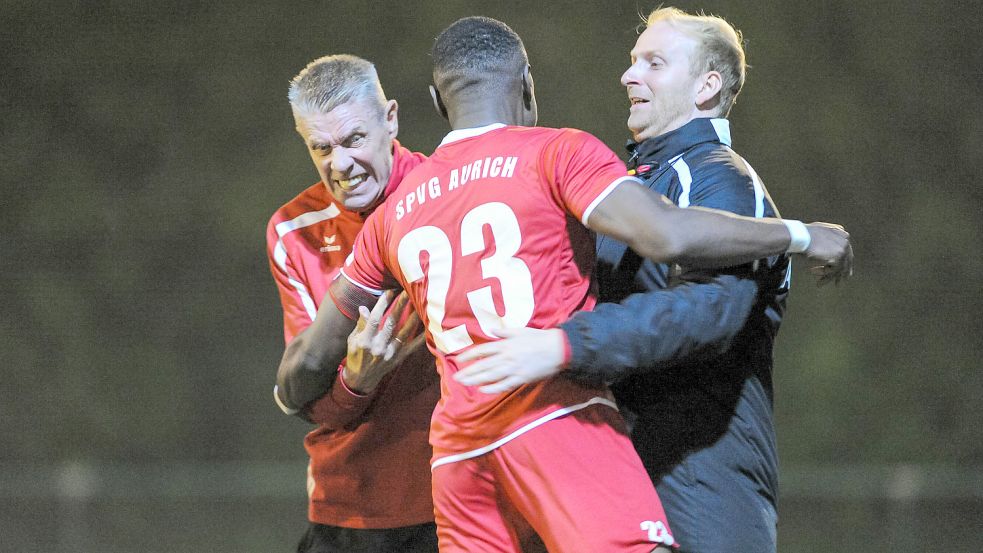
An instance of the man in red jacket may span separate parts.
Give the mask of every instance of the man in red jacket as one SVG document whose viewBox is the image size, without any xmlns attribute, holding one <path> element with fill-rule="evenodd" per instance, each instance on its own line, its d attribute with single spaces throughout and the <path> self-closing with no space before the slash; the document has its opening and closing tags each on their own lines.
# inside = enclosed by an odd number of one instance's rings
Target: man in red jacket
<svg viewBox="0 0 983 553">
<path fill-rule="evenodd" d="M 402 343 L 396 341 L 352 354 L 341 366 L 330 390 L 298 411 L 283 409 L 318 425 L 304 440 L 310 459 L 307 482 L 310 526 L 297 551 L 305 553 L 350 552 L 436 552 L 437 548 L 430 483 L 428 431 L 431 412 L 439 396 L 439 381 L 432 356 L 422 347 L 405 356 L 393 350 Z M 305 142 L 321 180 L 274 212 L 267 231 L 268 254 L 284 312 L 284 336 L 288 343 L 312 322 L 329 285 L 349 254 L 365 219 L 409 171 L 427 158 L 422 154 L 409 151 L 395 140 L 398 131 L 397 102 L 385 97 L 373 64 L 356 56 L 338 55 L 316 59 L 292 80 L 288 95 L 298 132 Z M 371 340 L 376 328 L 362 322 L 363 340 Z M 381 313 L 373 313 L 372 321 L 377 322 Z"/>
</svg>

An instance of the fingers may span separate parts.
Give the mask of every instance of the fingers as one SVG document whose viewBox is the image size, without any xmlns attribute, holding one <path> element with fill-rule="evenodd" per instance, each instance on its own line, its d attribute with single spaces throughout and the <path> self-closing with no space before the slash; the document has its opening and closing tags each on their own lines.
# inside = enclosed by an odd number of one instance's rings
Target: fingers
<svg viewBox="0 0 983 553">
<path fill-rule="evenodd" d="M 455 373 L 452 378 L 467 386 L 472 386 L 496 382 L 511 376 L 510 372 L 507 367 L 498 364 L 496 360 L 492 358 L 487 358 L 476 362 L 468 367 Z"/>
<path fill-rule="evenodd" d="M 378 357 L 384 355 L 391 341 L 395 327 L 395 319 L 391 316 L 387 316 L 380 327 L 371 340 L 371 347 L 370 351 L 373 355 Z"/>
<path fill-rule="evenodd" d="M 359 317 L 353 330 L 349 335 L 347 341 L 349 352 L 358 349 L 364 349 L 369 345 L 365 330 L 368 325 L 368 322 L 371 315 L 369 309 L 364 306 L 359 306 Z"/>
<path fill-rule="evenodd" d="M 817 286 L 821 287 L 831 282 L 838 285 L 841 281 L 849 278 L 853 274 L 852 265 L 845 263 L 839 263 L 831 262 L 824 265 L 809 267 L 810 273 L 817 277 Z"/>
<path fill-rule="evenodd" d="M 526 379 L 522 375 L 512 373 L 507 366 L 498 365 L 495 359 L 485 358 L 454 374 L 452 378 L 467 386 L 480 386 L 479 391 L 488 394 L 496 394 L 513 390 L 526 383 Z"/>
<path fill-rule="evenodd" d="M 370 316 L 370 312 L 368 308 L 364 306 L 359 306 L 359 318 L 356 323 L 356 327 L 353 333 L 361 332 L 367 326 Z"/>
<path fill-rule="evenodd" d="M 414 310 L 405 320 L 399 328 L 396 335 L 396 339 L 403 343 L 406 343 L 422 332 L 422 322 Z M 399 315 L 394 314 L 397 319 L 401 319 Z"/>
<path fill-rule="evenodd" d="M 501 347 L 501 342 L 486 342 L 481 344 L 477 345 L 458 355 L 457 358 L 460 363 L 472 361 L 490 356 L 498 352 Z"/>
<path fill-rule="evenodd" d="M 393 358 L 393 364 L 399 364 L 409 356 L 425 344 L 425 335 L 419 334 L 407 342 L 401 341 L 398 337 L 393 340 L 392 344 L 396 350 Z"/>
<path fill-rule="evenodd" d="M 393 295 L 393 291 L 388 291 L 382 295 L 372 309 L 369 316 L 367 317 L 368 326 L 373 327 L 378 327 L 392 299 Z"/>
<path fill-rule="evenodd" d="M 390 311 L 397 320 L 402 320 L 404 313 L 408 307 L 411 309 L 408 294 L 404 291 L 397 296 L 393 304 L 393 308 Z"/>
</svg>

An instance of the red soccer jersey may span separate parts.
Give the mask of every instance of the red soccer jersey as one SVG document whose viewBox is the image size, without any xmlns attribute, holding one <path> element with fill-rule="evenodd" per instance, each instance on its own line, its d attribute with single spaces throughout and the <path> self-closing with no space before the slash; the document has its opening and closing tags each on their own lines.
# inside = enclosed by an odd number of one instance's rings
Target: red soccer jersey
<svg viewBox="0 0 983 553">
<path fill-rule="evenodd" d="M 431 413 L 440 393 L 431 355 L 422 350 L 405 361 L 369 397 L 352 394 L 338 376 L 330 392 L 310 405 L 307 413 L 320 426 L 306 436 L 304 443 L 310 457 L 308 486 L 310 521 L 328 525 L 361 528 L 391 528 L 433 521 L 429 461 L 431 453 L 427 438 Z M 268 255 L 283 307 L 285 340 L 289 342 L 310 324 L 330 282 L 351 251 L 352 245 L 364 222 L 360 215 L 347 210 L 333 199 L 323 182 L 313 185 L 278 210 L 270 220 L 267 233 Z M 399 180 L 427 157 L 410 151 L 395 143 L 393 169 L 386 193 L 392 192 Z"/>
<path fill-rule="evenodd" d="M 436 465 L 481 454 L 555 417 L 609 397 L 606 389 L 589 388 L 562 377 L 524 386 L 505 394 L 488 395 L 449 378 L 458 370 L 457 355 L 473 344 L 491 340 L 495 329 L 523 327 L 548 328 L 568 319 L 575 311 L 593 308 L 594 300 L 590 280 L 594 259 L 593 237 L 581 223 L 610 190 L 627 177 L 625 166 L 608 148 L 591 135 L 578 130 L 495 126 L 451 132 L 427 162 L 415 168 L 370 218 L 356 242 L 354 255 L 342 273 L 356 284 L 374 290 L 401 286 L 408 291 L 427 328 L 428 344 L 437 357 L 441 380 L 441 399 L 434 414 L 431 436 Z"/>
</svg>

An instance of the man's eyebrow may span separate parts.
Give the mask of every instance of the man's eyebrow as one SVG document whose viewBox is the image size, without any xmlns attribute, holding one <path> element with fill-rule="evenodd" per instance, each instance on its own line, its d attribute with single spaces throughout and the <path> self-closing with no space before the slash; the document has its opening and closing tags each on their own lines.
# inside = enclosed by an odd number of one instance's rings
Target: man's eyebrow
<svg viewBox="0 0 983 553">
<path fill-rule="evenodd" d="M 357 124 L 349 130 L 342 136 L 338 142 L 339 144 L 343 144 L 348 141 L 354 136 L 359 134 L 363 135 L 367 133 L 361 124 Z"/>
<path fill-rule="evenodd" d="M 659 50 L 652 49 L 640 50 L 634 50 L 634 49 L 630 52 L 630 56 L 635 59 L 642 57 L 649 58 L 662 54 Z"/>
<path fill-rule="evenodd" d="M 338 141 L 339 144 L 343 143 L 351 139 L 355 134 L 366 134 L 366 132 L 360 124 L 354 127 Z M 308 141 L 310 149 L 317 149 L 322 146 L 330 146 L 332 145 L 328 142 L 312 138 Z"/>
</svg>

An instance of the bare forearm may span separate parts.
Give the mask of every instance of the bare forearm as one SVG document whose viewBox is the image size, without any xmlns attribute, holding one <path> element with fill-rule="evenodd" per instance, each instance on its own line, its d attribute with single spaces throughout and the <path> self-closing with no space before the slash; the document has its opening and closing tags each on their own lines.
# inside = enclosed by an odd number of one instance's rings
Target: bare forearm
<svg viewBox="0 0 983 553">
<path fill-rule="evenodd" d="M 331 388 L 337 373 L 337 368 L 347 351 L 347 337 L 355 323 L 343 315 L 328 298 L 319 310 L 316 320 L 287 346 L 277 372 L 277 382 L 279 397 L 286 408 L 293 410 L 299 409 L 321 396 Z"/>
<path fill-rule="evenodd" d="M 789 248 L 790 234 L 781 220 L 744 217 L 717 210 L 698 207 L 691 207 L 687 209 L 669 209 L 662 215 L 674 236 L 671 242 L 675 249 L 670 252 L 672 261 L 690 267 L 706 268 L 710 267 L 733 266 L 784 253 Z M 658 241 L 645 242 L 642 235 L 636 244 L 631 244 L 632 248 L 645 257 L 659 254 L 654 251 L 645 252 L 645 248 Z"/>
<path fill-rule="evenodd" d="M 681 264 L 694 267 L 724 267 L 740 264 L 786 252 L 790 243 L 790 233 L 780 220 L 743 217 L 721 211 L 695 207 L 686 209 L 677 207 L 665 198 L 635 183 L 623 183 L 601 202 L 590 216 L 588 223 L 592 229 L 623 241 L 639 254 L 656 262 Z"/>
<path fill-rule="evenodd" d="M 783 253 L 800 254 L 819 264 L 811 269 L 822 284 L 831 280 L 837 282 L 852 275 L 853 253 L 849 235 L 841 226 L 822 222 L 805 225 L 798 221 L 744 217 L 705 208 L 679 208 L 665 198 L 633 182 L 624 182 L 612 191 L 589 215 L 586 223 L 593 230 L 624 242 L 639 254 L 655 262 L 680 264 L 698 268 L 730 267 Z"/>
</svg>

